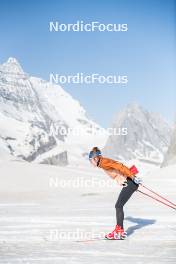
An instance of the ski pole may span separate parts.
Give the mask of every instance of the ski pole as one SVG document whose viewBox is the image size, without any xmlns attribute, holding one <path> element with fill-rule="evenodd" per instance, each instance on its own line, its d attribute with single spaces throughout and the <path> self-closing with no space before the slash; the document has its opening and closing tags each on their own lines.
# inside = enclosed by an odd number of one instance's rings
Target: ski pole
<svg viewBox="0 0 176 264">
<path fill-rule="evenodd" d="M 176 207 L 169 205 L 166 203 L 156 198 L 154 198 L 154 197 L 139 190 L 137 191 L 157 201 L 175 210 L 176 210 Z"/>
<path fill-rule="evenodd" d="M 142 184 L 140 185 L 146 189 L 159 197 L 168 202 L 172 205 L 176 207 L 176 204 L 173 203 L 167 199 L 160 195 L 154 191 L 150 189 Z"/>
</svg>

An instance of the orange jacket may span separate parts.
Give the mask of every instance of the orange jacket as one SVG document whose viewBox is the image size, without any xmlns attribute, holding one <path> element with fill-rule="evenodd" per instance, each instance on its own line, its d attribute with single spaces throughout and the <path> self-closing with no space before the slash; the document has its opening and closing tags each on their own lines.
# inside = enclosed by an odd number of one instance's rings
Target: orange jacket
<svg viewBox="0 0 176 264">
<path fill-rule="evenodd" d="M 134 175 L 127 166 L 126 166 L 121 163 L 108 158 L 102 157 L 100 157 L 100 161 L 99 162 L 98 167 L 104 169 L 111 177 L 115 179 L 115 178 L 119 178 L 119 183 L 121 175 L 125 180 L 128 177 L 132 179 L 133 179 Z"/>
</svg>

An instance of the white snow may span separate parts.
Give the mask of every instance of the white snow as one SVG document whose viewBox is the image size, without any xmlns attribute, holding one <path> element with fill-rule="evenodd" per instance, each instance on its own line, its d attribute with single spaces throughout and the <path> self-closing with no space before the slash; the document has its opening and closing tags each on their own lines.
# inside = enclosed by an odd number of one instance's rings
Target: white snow
<svg viewBox="0 0 176 264">
<path fill-rule="evenodd" d="M 165 156 L 164 159 L 162 166 L 166 166 L 170 164 L 170 165 L 172 164 L 176 164 L 176 124 L 175 124 L 173 132 L 171 138 L 170 142 L 169 147 Z"/>
<path fill-rule="evenodd" d="M 1 172 L 0 177 L 0 246 L 1 254 L 0 263 L 8 263 L 12 264 L 23 263 L 66 263 L 70 264 L 89 263 L 164 263 L 176 263 L 176 212 L 173 210 L 136 192 L 125 207 L 125 228 L 128 234 L 128 238 L 124 241 L 100 241 L 74 242 L 98 236 L 112 230 L 115 224 L 115 210 L 114 205 L 121 188 L 110 179 L 103 172 L 88 165 L 83 164 L 80 168 L 68 166 L 67 168 L 21 162 L 8 162 L 0 161 Z M 176 178 L 175 176 L 176 166 L 169 166 L 165 168 L 147 169 L 144 173 L 141 167 L 144 184 L 149 187 L 160 193 L 168 199 L 176 203 L 175 188 L 176 190 Z"/>
<path fill-rule="evenodd" d="M 137 104 L 130 104 L 124 109 L 118 112 L 113 121 L 112 127 L 117 129 L 119 127 L 127 129 L 128 134 L 119 136 L 114 135 L 109 137 L 106 143 L 104 150 L 105 155 L 113 158 L 119 160 L 119 157 L 122 157 L 122 160 L 139 159 L 148 162 L 162 163 L 165 153 L 169 145 L 171 134 L 172 129 L 168 123 L 157 113 L 150 112 L 144 109 Z"/>
<path fill-rule="evenodd" d="M 3 156 L 3 149 L 8 145 L 9 156 L 13 159 L 13 156 L 30 161 L 33 160 L 40 162 L 47 158 L 52 157 L 61 153 L 64 148 L 67 152 L 69 161 L 80 159 L 84 159 L 84 155 L 89 149 L 93 147 L 96 142 L 100 147 L 104 146 L 107 136 L 105 132 L 100 135 L 98 133 L 101 127 L 92 120 L 88 118 L 85 110 L 76 99 L 75 99 L 59 85 L 54 85 L 39 78 L 29 76 L 24 73 L 18 61 L 14 58 L 10 58 L 4 64 L 0 65 L 0 136 L 1 140 L 0 149 L 1 159 Z M 70 129 L 71 133 L 66 134 L 65 138 L 61 132 L 63 128 Z M 74 135 L 74 131 L 81 132 Z"/>
</svg>

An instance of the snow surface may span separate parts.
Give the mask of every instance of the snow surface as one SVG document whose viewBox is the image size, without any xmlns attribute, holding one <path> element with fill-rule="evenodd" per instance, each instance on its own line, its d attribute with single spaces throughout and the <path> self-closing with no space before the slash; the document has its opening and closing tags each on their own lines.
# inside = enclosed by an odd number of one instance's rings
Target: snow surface
<svg viewBox="0 0 176 264">
<path fill-rule="evenodd" d="M 83 164 L 78 167 L 69 166 L 66 168 L 30 163 L 13 161 L 0 161 L 1 172 L 0 179 L 0 263 L 6 264 L 29 263 L 45 263 L 49 264 L 62 263 L 76 264 L 83 263 L 157 263 L 176 263 L 176 212 L 173 210 L 136 192 L 125 207 L 125 228 L 128 234 L 128 238 L 124 241 L 98 241 L 76 242 L 100 235 L 104 232 L 110 232 L 115 224 L 115 210 L 114 206 L 119 192 L 121 188 L 105 175 L 101 170 L 95 169 L 90 166 Z M 172 201 L 176 203 L 175 188 L 176 190 L 176 179 L 175 175 L 176 167 L 172 165 L 161 169 L 152 167 L 152 169 L 147 168 L 145 172 L 141 171 L 145 185 L 153 189 Z"/>
<path fill-rule="evenodd" d="M 164 158 L 164 160 L 162 166 L 166 166 L 170 164 L 170 165 L 172 164 L 176 164 L 176 124 L 175 124 L 174 128 L 170 142 L 168 150 Z"/>
</svg>

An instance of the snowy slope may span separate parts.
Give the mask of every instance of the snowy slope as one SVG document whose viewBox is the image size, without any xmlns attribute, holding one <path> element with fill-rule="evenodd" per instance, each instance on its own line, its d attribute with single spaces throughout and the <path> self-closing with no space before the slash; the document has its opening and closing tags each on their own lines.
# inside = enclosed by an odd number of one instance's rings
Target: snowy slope
<svg viewBox="0 0 176 264">
<path fill-rule="evenodd" d="M 162 166 L 168 166 L 170 164 L 176 164 L 176 127 L 175 125 L 174 131 L 173 131 L 169 145 L 168 151 L 166 153 L 164 157 L 164 162 L 163 160 Z"/>
<path fill-rule="evenodd" d="M 97 141 L 101 145 L 104 143 L 106 136 L 98 137 L 97 134 L 100 128 L 96 123 L 88 119 L 85 111 L 78 101 L 74 99 L 59 86 L 51 84 L 41 79 L 30 76 L 23 71 L 17 60 L 9 57 L 8 61 L 0 66 L 0 149 L 1 159 L 10 155 L 14 157 L 21 158 L 28 161 L 33 161 L 51 163 L 58 164 L 62 158 L 63 164 L 67 164 L 73 157 L 78 158 L 83 158 L 83 154 Z M 77 130 L 81 130 L 81 135 L 76 135 L 67 131 Z M 62 153 L 65 153 L 64 158 Z"/>
<path fill-rule="evenodd" d="M 88 167 L 85 171 L 68 167 L 66 168 L 20 162 L 2 162 L 0 165 L 1 169 L 0 180 L 0 191 L 1 195 L 0 212 L 0 224 L 1 228 L 0 235 L 1 254 L 0 263 L 43 263 L 47 264 L 74 263 L 113 263 L 139 263 L 146 264 L 150 263 L 157 264 L 176 263 L 176 213 L 175 211 L 136 192 L 125 207 L 125 228 L 128 234 L 128 238 L 124 241 L 102 241 L 74 242 L 80 240 L 88 239 L 102 235 L 105 232 L 111 231 L 115 224 L 115 212 L 114 205 L 120 190 L 119 186 L 109 184 L 108 177 L 102 171 Z M 152 171 L 143 179 L 145 184 L 174 202 L 176 202 L 175 197 L 176 180 L 175 175 L 176 166 L 168 166 L 168 167 Z M 50 184 L 52 179 L 59 184 L 57 185 Z M 80 182 L 80 185 L 74 184 Z M 94 184 L 91 184 L 91 179 Z"/>
<path fill-rule="evenodd" d="M 170 139 L 171 132 L 171 128 L 163 118 L 158 114 L 149 112 L 144 109 L 136 104 L 131 104 L 117 114 L 113 122 L 112 127 L 117 129 L 120 128 L 125 128 L 127 131 L 127 135 L 114 135 L 109 137 L 106 143 L 104 150 L 105 155 L 107 155 L 117 159 L 126 160 L 136 159 L 152 163 L 159 164 L 162 162 L 164 154 L 168 147 Z"/>
</svg>

